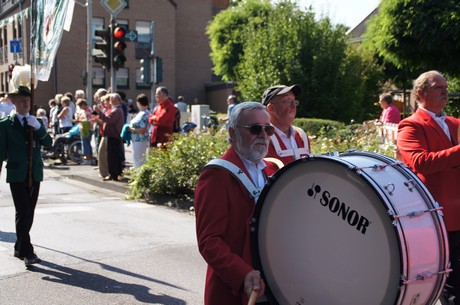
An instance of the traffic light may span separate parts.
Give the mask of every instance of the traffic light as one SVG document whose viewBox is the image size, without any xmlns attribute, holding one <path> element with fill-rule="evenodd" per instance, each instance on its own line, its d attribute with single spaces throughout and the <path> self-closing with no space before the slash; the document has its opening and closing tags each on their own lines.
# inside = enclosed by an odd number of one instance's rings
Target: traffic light
<svg viewBox="0 0 460 305">
<path fill-rule="evenodd" d="M 113 67 L 116 68 L 123 67 L 126 60 L 126 56 L 124 54 L 124 50 L 125 50 L 127 46 L 124 40 L 125 39 L 126 29 L 122 27 L 115 25 L 113 32 Z"/>
<path fill-rule="evenodd" d="M 9 79 L 13 78 L 12 77 L 12 74 L 15 66 L 14 64 L 10 64 L 8 67 L 9 75 Z"/>
<path fill-rule="evenodd" d="M 101 64 L 103 68 L 109 70 L 111 66 L 110 65 L 110 46 L 111 28 L 103 30 L 95 30 L 96 41 L 94 45 L 94 49 L 92 51 L 93 58 L 95 62 Z"/>
<path fill-rule="evenodd" d="M 141 70 L 141 78 L 143 82 L 143 84 L 150 84 L 151 72 L 151 59 L 148 57 L 140 60 L 141 67 L 140 72 Z"/>
<path fill-rule="evenodd" d="M 163 59 L 159 57 L 155 57 L 154 66 L 155 64 L 155 84 L 158 84 L 162 82 L 163 80 Z"/>
</svg>

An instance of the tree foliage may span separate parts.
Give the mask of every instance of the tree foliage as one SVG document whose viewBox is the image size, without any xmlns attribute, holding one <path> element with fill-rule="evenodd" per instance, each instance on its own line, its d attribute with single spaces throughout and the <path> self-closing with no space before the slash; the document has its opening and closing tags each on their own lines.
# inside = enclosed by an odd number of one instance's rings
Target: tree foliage
<svg viewBox="0 0 460 305">
<path fill-rule="evenodd" d="M 421 72 L 435 69 L 451 75 L 460 75 L 460 57 L 458 52 L 460 48 L 460 0 L 454 0 L 382 0 L 379 7 L 379 12 L 368 24 L 366 35 L 369 39 L 365 43 L 367 47 L 374 48 L 379 55 L 399 69 L 404 69 L 413 75 L 417 75 Z"/>
<path fill-rule="evenodd" d="M 219 13 L 210 24 L 207 31 L 211 42 L 211 58 L 214 64 L 215 73 L 222 76 L 224 80 L 237 82 L 237 88 L 244 100 L 260 101 L 263 91 L 271 85 L 298 83 L 302 88 L 301 103 L 298 110 L 298 117 L 313 117 L 337 120 L 348 122 L 352 119 L 360 121 L 371 117 L 376 112 L 373 103 L 378 96 L 379 80 L 383 78 L 381 69 L 371 56 L 362 56 L 358 49 L 347 44 L 346 29 L 343 25 L 333 25 L 327 17 L 317 21 L 311 9 L 301 10 L 293 1 L 283 0 L 274 4 L 267 0 L 241 0 L 228 9 Z"/>
</svg>

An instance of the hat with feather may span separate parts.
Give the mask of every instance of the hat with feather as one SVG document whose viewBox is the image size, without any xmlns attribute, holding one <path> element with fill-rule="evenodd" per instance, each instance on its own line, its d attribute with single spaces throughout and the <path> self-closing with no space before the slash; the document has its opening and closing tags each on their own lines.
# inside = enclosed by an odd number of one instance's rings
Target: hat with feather
<svg viewBox="0 0 460 305">
<path fill-rule="evenodd" d="M 12 72 L 12 75 L 9 86 L 10 91 L 8 95 L 13 97 L 18 95 L 27 96 L 31 96 L 31 69 L 30 65 L 25 65 L 23 66 L 15 66 Z"/>
</svg>

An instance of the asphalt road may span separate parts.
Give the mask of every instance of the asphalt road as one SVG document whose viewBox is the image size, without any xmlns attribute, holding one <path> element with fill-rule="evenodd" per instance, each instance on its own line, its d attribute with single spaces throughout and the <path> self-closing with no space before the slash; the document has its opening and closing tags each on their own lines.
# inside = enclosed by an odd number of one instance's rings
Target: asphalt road
<svg viewBox="0 0 460 305">
<path fill-rule="evenodd" d="M 160 206 L 124 200 L 123 189 L 127 187 L 116 182 L 110 182 L 117 191 L 91 181 L 82 182 L 68 177 L 73 165 L 69 165 L 67 169 L 46 169 L 31 235 L 35 250 L 43 262 L 27 270 L 22 260 L 12 257 L 15 238 L 14 221 L 14 208 L 4 174 L 0 179 L 0 305 L 39 305 L 44 304 L 65 305 L 136 304 L 202 304 L 205 272 L 205 264 L 197 250 L 193 215 Z M 93 176 L 94 168 L 88 165 L 86 171 Z M 83 165 L 78 168 L 83 172 Z"/>
</svg>

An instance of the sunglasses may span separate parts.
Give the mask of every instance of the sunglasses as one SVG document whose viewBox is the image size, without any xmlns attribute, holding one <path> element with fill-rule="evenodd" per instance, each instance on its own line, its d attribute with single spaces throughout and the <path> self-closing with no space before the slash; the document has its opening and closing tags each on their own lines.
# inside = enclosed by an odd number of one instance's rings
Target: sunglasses
<svg viewBox="0 0 460 305">
<path fill-rule="evenodd" d="M 251 134 L 259 136 L 264 130 L 268 136 L 272 136 L 273 135 L 275 130 L 274 126 L 270 125 L 252 124 L 254 125 L 242 126 L 236 126 L 240 128 L 244 128 L 248 129 Z"/>
</svg>

